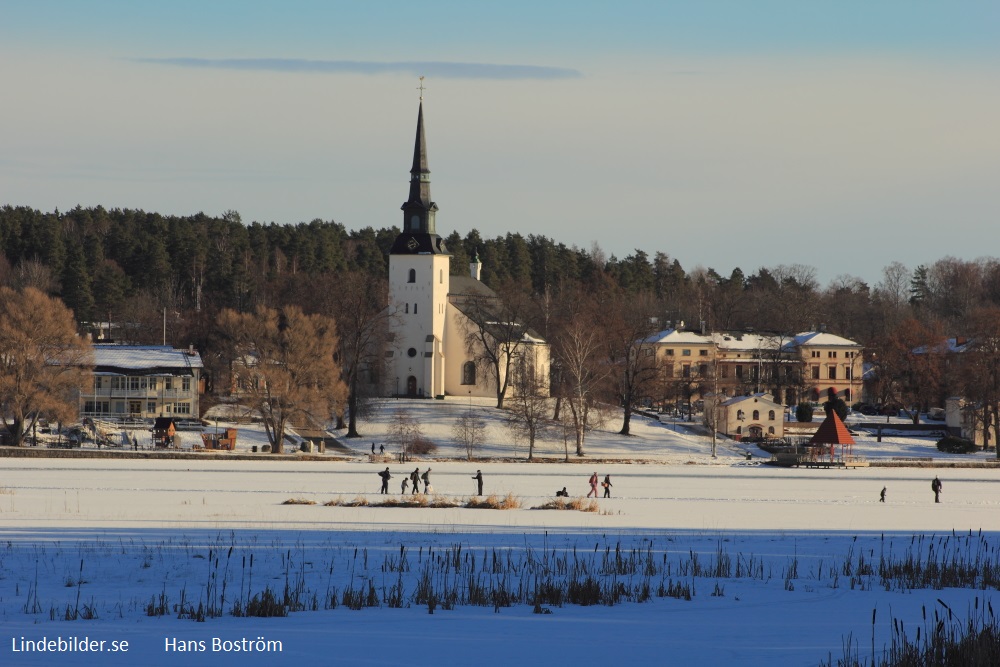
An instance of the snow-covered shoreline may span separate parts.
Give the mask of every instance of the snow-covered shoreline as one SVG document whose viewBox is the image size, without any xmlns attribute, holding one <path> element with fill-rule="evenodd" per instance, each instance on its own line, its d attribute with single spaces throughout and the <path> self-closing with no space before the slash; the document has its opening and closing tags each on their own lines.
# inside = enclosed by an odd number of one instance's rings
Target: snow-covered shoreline
<svg viewBox="0 0 1000 667">
<path fill-rule="evenodd" d="M 994 563 L 1000 550 L 1000 480 L 991 468 L 782 469 L 745 460 L 744 448 L 724 443 L 713 460 L 707 439 L 637 418 L 630 439 L 605 431 L 591 435 L 585 463 L 523 463 L 524 452 L 497 428 L 481 454 L 491 460 L 464 461 L 449 439 L 439 403 L 411 406 L 441 449 L 432 461 L 369 462 L 371 442 L 381 443 L 378 423 L 368 423 L 349 460 L 181 460 L 0 458 L 0 663 L 16 665 L 344 664 L 387 665 L 418 658 L 442 664 L 547 665 L 608 658 L 619 664 L 807 665 L 842 655 L 846 641 L 863 655 L 888 644 L 897 621 L 914 630 L 947 606 L 956 619 L 999 599 L 994 589 L 886 586 L 876 568 L 882 557 L 932 566 L 943 562 Z M 535 586 L 525 573 L 555 572 L 568 578 L 579 563 L 605 591 L 616 576 L 633 592 L 644 585 L 641 574 L 605 564 L 619 553 L 643 560 L 653 595 L 644 603 L 628 597 L 613 605 L 544 604 L 549 613 L 537 614 L 524 598 L 508 607 L 462 604 L 430 610 L 418 591 L 428 564 L 451 553 L 475 560 L 476 568 L 459 576 L 436 570 L 435 587 L 468 596 L 470 571 L 479 581 Z M 430 467 L 435 494 L 460 502 L 475 492 L 475 470 L 482 470 L 486 494 L 515 495 L 521 509 L 497 510 L 324 506 L 331 499 L 379 501 L 379 469 L 391 469 L 390 492 L 398 496 L 403 475 Z M 293 611 L 285 618 L 234 617 L 233 601 L 271 590 L 279 594 L 299 582 L 316 611 Z M 939 454 L 928 439 L 888 438 L 878 444 L 862 437 L 857 447 L 879 457 L 928 457 L 940 465 L 955 460 L 988 461 L 990 454 L 956 457 Z M 599 512 L 533 510 L 565 485 L 573 498 L 586 495 L 590 472 L 612 476 L 612 498 L 598 500 Z M 62 652 L 15 650 L 60 637 L 130 643 L 128 652 Z M 377 606 L 353 610 L 344 605 L 344 592 L 372 584 Z M 231 648 L 245 641 L 280 642 L 281 652 L 212 651 L 215 638 Z M 222 615 L 197 622 L 184 612 L 223 598 Z M 507 570 L 481 571 L 494 553 L 513 560 Z M 929 482 L 936 474 L 944 483 L 941 503 L 935 505 Z M 244 425 L 240 444 L 248 449 L 262 438 Z M 539 448 L 546 459 L 559 455 L 563 443 L 547 442 Z M 628 451 L 641 463 L 609 463 Z M 335 588 L 338 606 L 330 609 L 326 597 Z M 294 497 L 316 505 L 282 505 Z M 407 553 L 407 567 L 397 567 L 401 551 Z"/>
</svg>

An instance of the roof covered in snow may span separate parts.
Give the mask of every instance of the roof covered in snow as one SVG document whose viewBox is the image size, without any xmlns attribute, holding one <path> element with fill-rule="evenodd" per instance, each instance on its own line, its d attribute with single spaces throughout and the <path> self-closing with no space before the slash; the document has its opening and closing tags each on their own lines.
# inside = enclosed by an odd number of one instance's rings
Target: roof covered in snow
<svg viewBox="0 0 1000 667">
<path fill-rule="evenodd" d="M 743 402 L 752 400 L 763 403 L 770 404 L 771 406 L 784 407 L 774 401 L 771 395 L 766 393 L 761 392 L 745 396 L 735 396 L 725 401 L 720 405 L 727 406 L 732 406 Z"/>
<path fill-rule="evenodd" d="M 192 350 L 178 349 L 168 346 L 143 346 L 104 344 L 93 345 L 95 371 L 118 370 L 123 371 L 138 371 L 143 373 L 166 372 L 182 375 L 193 375 L 193 369 L 204 368 L 199 352 Z"/>
<path fill-rule="evenodd" d="M 803 332 L 795 335 L 786 345 L 790 347 L 795 346 L 809 345 L 824 346 L 859 347 L 861 346 L 854 341 L 830 333 L 813 331 L 814 332 Z"/>
<path fill-rule="evenodd" d="M 643 342 L 657 344 L 711 344 L 713 341 L 711 336 L 702 334 L 694 331 L 673 328 L 655 333 L 646 338 Z"/>
</svg>

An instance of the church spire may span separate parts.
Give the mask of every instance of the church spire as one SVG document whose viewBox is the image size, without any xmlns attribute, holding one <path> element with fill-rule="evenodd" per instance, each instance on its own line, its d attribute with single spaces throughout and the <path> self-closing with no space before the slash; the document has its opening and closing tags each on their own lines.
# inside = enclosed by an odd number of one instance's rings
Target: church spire
<svg viewBox="0 0 1000 667">
<path fill-rule="evenodd" d="M 426 208 L 434 205 L 430 198 L 430 171 L 428 165 L 425 132 L 424 132 L 422 100 L 419 107 L 412 166 L 410 172 L 410 189 L 407 204 L 418 202 Z"/>
<path fill-rule="evenodd" d="M 402 232 L 396 240 L 390 252 L 392 254 L 448 254 L 443 242 L 436 232 L 435 215 L 438 210 L 437 204 L 431 199 L 430 184 L 430 170 L 428 164 L 423 112 L 423 81 L 421 76 L 420 98 L 410 178 L 408 198 L 401 207 L 403 214 Z"/>
</svg>

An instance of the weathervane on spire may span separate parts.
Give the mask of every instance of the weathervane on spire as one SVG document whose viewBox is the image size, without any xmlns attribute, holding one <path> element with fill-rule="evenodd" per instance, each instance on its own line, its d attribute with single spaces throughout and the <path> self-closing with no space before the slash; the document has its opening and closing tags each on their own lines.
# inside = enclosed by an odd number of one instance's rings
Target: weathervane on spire
<svg viewBox="0 0 1000 667">
<path fill-rule="evenodd" d="M 423 92 L 425 88 L 423 84 L 425 76 L 420 76 L 419 78 L 420 84 L 418 88 L 418 89 L 420 91 L 420 95 L 419 99 L 421 103 L 423 99 Z"/>
</svg>

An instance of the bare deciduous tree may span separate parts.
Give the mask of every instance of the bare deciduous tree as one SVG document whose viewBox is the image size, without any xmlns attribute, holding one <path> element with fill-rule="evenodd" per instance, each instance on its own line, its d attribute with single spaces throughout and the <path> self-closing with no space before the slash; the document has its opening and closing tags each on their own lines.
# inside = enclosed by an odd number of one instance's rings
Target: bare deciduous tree
<svg viewBox="0 0 1000 667">
<path fill-rule="evenodd" d="M 618 393 L 624 412 L 621 435 L 630 435 L 630 418 L 636 402 L 650 391 L 659 374 L 655 353 L 655 342 L 649 338 L 657 329 L 656 314 L 658 310 L 650 294 L 641 293 L 625 298 L 621 295 L 609 295 L 605 298 L 606 308 L 610 316 L 607 331 L 608 358 L 616 365 Z"/>
<path fill-rule="evenodd" d="M 506 417 L 506 424 L 520 439 L 528 444 L 528 459 L 532 461 L 537 438 L 549 427 L 548 412 L 550 401 L 547 390 L 547 384 L 540 375 L 548 370 L 536 368 L 532 357 L 520 354 L 515 360 L 511 369 L 513 376 L 511 380 L 515 394 L 509 399 Z"/>
<path fill-rule="evenodd" d="M 486 421 L 476 413 L 470 405 L 468 410 L 462 413 L 455 422 L 453 429 L 453 437 L 466 449 L 467 459 L 471 461 L 474 454 L 483 445 L 486 428 Z"/>
<path fill-rule="evenodd" d="M 399 448 L 401 462 L 406 461 L 417 442 L 424 438 L 419 424 L 409 411 L 405 409 L 398 409 L 394 414 L 387 430 L 387 437 L 388 441 L 396 444 Z"/>
<path fill-rule="evenodd" d="M 349 272 L 336 277 L 327 275 L 318 278 L 314 286 L 319 312 L 332 317 L 337 322 L 340 341 L 339 359 L 343 369 L 343 378 L 348 387 L 347 438 L 360 437 L 357 427 L 358 419 L 379 392 L 377 384 L 383 377 L 384 352 L 391 315 L 390 309 L 386 308 L 388 289 L 386 280 L 357 272 Z"/>
<path fill-rule="evenodd" d="M 916 424 L 919 420 L 919 410 L 931 400 L 936 400 L 940 397 L 944 380 L 945 338 L 935 323 L 926 324 L 914 319 L 903 320 L 890 335 L 873 346 L 868 357 L 874 371 L 875 380 L 874 384 L 875 394 L 884 405 L 898 401 Z"/>
<path fill-rule="evenodd" d="M 972 405 L 976 413 L 976 419 L 982 425 L 985 446 L 1000 444 L 1000 308 L 994 306 L 975 310 L 970 314 L 968 329 L 970 335 L 968 347 L 960 356 L 960 373 L 966 398 Z M 998 458 L 1000 458 L 1000 447 L 997 446 Z"/>
<path fill-rule="evenodd" d="M 553 351 L 561 379 L 560 392 L 570 410 L 577 456 L 584 456 L 584 441 L 587 430 L 592 426 L 591 415 L 596 401 L 606 395 L 613 368 L 602 355 L 606 342 L 603 338 L 601 327 L 594 324 L 599 311 L 593 300 L 578 294 L 573 303 L 582 305 L 557 326 L 553 343 Z"/>
<path fill-rule="evenodd" d="M 495 387 L 498 409 L 502 409 L 511 380 L 512 367 L 522 348 L 530 343 L 526 319 L 531 311 L 530 301 L 524 293 L 509 285 L 499 290 L 497 297 L 480 294 L 466 296 L 458 306 L 466 317 L 466 348 L 473 357 L 478 368 L 483 369 Z"/>
<path fill-rule="evenodd" d="M 0 286 L 0 417 L 11 434 L 14 446 L 19 446 L 40 417 L 60 421 L 72 421 L 78 414 L 79 391 L 87 384 L 93 361 L 91 346 L 77 335 L 73 314 L 62 302 L 30 287 L 20 291 Z"/>
<path fill-rule="evenodd" d="M 261 415 L 273 453 L 282 453 L 286 425 L 324 424 L 344 408 L 348 391 L 335 361 L 339 343 L 334 320 L 318 315 L 305 315 L 298 307 L 289 306 L 279 310 L 260 307 L 252 313 L 239 313 L 228 309 L 219 314 L 219 329 L 230 341 L 234 353 L 233 368 L 242 381 L 243 398 Z"/>
</svg>

